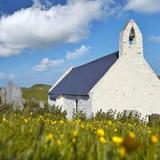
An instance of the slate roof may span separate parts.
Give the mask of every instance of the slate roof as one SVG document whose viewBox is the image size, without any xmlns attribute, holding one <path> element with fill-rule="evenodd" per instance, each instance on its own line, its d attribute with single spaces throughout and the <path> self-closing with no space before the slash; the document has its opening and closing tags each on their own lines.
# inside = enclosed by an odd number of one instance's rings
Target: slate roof
<svg viewBox="0 0 160 160">
<path fill-rule="evenodd" d="M 111 67 L 116 61 L 118 58 L 119 51 L 95 60 L 86 64 L 74 68 L 55 86 L 49 93 L 49 95 L 51 99 L 55 99 L 59 96 L 63 94 L 64 95 L 73 95 L 77 96 L 84 95 L 88 95 L 89 92 L 95 85 L 104 75 Z"/>
</svg>

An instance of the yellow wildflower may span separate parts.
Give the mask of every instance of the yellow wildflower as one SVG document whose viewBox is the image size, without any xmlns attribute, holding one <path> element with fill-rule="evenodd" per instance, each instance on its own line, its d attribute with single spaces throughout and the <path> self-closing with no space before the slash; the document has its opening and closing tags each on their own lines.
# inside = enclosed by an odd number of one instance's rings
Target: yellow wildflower
<svg viewBox="0 0 160 160">
<path fill-rule="evenodd" d="M 129 134 L 128 134 L 130 138 L 135 138 L 136 136 L 134 132 L 129 132 Z"/>
<path fill-rule="evenodd" d="M 151 138 L 151 142 L 154 144 L 158 143 L 158 136 L 156 135 L 152 135 Z"/>
<path fill-rule="evenodd" d="M 85 128 L 84 124 L 80 124 L 82 125 L 80 126 L 82 129 Z"/>
<path fill-rule="evenodd" d="M 25 121 L 23 122 L 28 123 L 28 120 L 26 119 L 23 120 Z"/>
<path fill-rule="evenodd" d="M 64 138 L 64 134 L 62 134 L 60 136 L 62 140 Z"/>
<path fill-rule="evenodd" d="M 132 124 L 129 123 L 128 126 L 131 127 L 132 127 Z"/>
<path fill-rule="evenodd" d="M 77 130 L 75 130 L 74 132 L 73 130 L 73 135 L 74 137 L 78 137 L 78 133 L 79 134 Z"/>
<path fill-rule="evenodd" d="M 117 132 L 117 128 L 116 129 L 115 127 L 114 132 Z"/>
<path fill-rule="evenodd" d="M 124 147 L 120 147 L 118 152 L 119 152 L 120 157 L 123 159 L 126 155 L 127 153 L 125 148 Z"/>
<path fill-rule="evenodd" d="M 123 138 L 122 137 L 114 136 L 113 135 L 112 140 L 115 144 L 119 144 L 118 145 L 123 143 Z"/>
<path fill-rule="evenodd" d="M 149 129 L 148 128 L 148 133 L 151 134 L 151 130 Z"/>
<path fill-rule="evenodd" d="M 101 137 L 102 137 L 106 134 L 105 133 L 103 129 L 98 129 L 97 131 L 97 135 Z"/>
<path fill-rule="evenodd" d="M 100 143 L 104 144 L 105 142 L 106 144 L 106 141 L 104 137 L 100 137 L 99 139 Z"/>
<path fill-rule="evenodd" d="M 3 122 L 6 122 L 7 121 L 6 118 L 3 118 Z"/>
<path fill-rule="evenodd" d="M 48 141 L 51 141 L 53 138 L 53 134 L 52 133 L 48 133 L 46 137 L 47 142 Z"/>
<path fill-rule="evenodd" d="M 59 121 L 60 124 L 64 124 L 64 121 L 62 120 Z"/>
<path fill-rule="evenodd" d="M 59 140 L 57 140 L 57 145 L 61 146 L 60 145 L 63 143 Z"/>
<path fill-rule="evenodd" d="M 108 122 L 109 127 L 110 126 L 112 125 L 112 121 L 110 119 Z"/>
</svg>

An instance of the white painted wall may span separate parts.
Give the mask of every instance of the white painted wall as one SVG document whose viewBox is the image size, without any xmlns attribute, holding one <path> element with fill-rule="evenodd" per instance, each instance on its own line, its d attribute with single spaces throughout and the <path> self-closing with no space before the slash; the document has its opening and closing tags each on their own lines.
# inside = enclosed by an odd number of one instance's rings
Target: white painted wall
<svg viewBox="0 0 160 160">
<path fill-rule="evenodd" d="M 121 56 L 125 55 L 129 54 L 127 55 L 136 54 L 143 54 L 143 38 L 138 26 L 137 25 L 134 20 L 130 20 L 127 24 L 124 29 L 120 34 L 119 45 L 119 55 Z M 132 27 L 134 28 L 135 34 L 136 35 L 134 41 L 132 45 L 129 44 L 129 35 Z"/>
<path fill-rule="evenodd" d="M 87 98 L 89 99 L 79 99 L 78 104 L 78 109 L 84 111 L 82 112 L 86 113 L 86 116 L 89 117 L 90 117 L 92 112 L 91 107 L 92 104 L 90 103 L 92 102 L 91 99 L 92 98 Z"/>
<path fill-rule="evenodd" d="M 95 112 L 102 108 L 103 110 L 107 110 L 111 108 L 119 111 L 128 110 L 136 110 L 142 113 L 142 117 L 146 114 L 156 113 L 160 113 L 160 82 L 156 75 L 145 60 L 143 56 L 143 45 L 140 30 L 137 31 L 137 25 L 134 24 L 136 22 L 130 21 L 132 22 L 125 27 L 126 31 L 123 31 L 124 35 L 122 34 L 120 38 L 122 40 L 120 43 L 120 57 L 107 73 L 101 79 L 90 92 L 92 96 L 92 111 Z M 135 44 L 136 49 L 127 48 L 128 44 L 127 45 L 125 41 L 123 45 L 122 44 L 124 39 L 128 40 L 128 36 L 130 36 L 125 33 L 129 34 L 128 27 L 130 28 L 133 23 L 135 27 L 136 33 L 137 42 L 139 42 Z M 141 52 L 142 54 L 138 54 Z"/>
<path fill-rule="evenodd" d="M 56 105 L 56 101 L 50 99 L 50 96 L 48 96 L 48 102 L 49 106 L 53 106 Z"/>
<path fill-rule="evenodd" d="M 76 107 L 76 101 L 71 97 L 62 96 L 56 99 L 56 106 L 58 106 L 62 107 L 63 110 L 66 110 L 67 114 L 67 118 L 71 119 L 73 116 L 73 111 Z"/>
<path fill-rule="evenodd" d="M 58 106 L 62 107 L 63 110 L 66 110 L 67 114 L 67 118 L 71 119 L 73 116 L 73 111 L 76 111 L 76 99 L 78 99 L 78 110 L 80 111 L 82 110 L 85 114 L 86 112 L 87 117 L 89 117 L 91 112 L 91 99 L 79 96 L 77 97 L 78 96 L 73 96 L 63 95 L 65 96 L 58 97 L 56 100 L 56 106 Z"/>
<path fill-rule="evenodd" d="M 63 108 L 64 102 L 64 98 L 65 97 L 61 96 L 57 98 L 55 104 L 55 106 L 58 106 Z"/>
<path fill-rule="evenodd" d="M 150 68 L 142 56 L 124 56 L 120 58 L 104 76 L 91 91 L 92 95 L 92 111 L 95 112 L 101 108 L 104 110 L 107 110 L 111 108 L 113 109 L 117 109 L 118 111 L 129 110 L 137 110 L 140 112 L 144 114 L 155 113 L 160 113 L 160 82 L 159 80 Z"/>
</svg>

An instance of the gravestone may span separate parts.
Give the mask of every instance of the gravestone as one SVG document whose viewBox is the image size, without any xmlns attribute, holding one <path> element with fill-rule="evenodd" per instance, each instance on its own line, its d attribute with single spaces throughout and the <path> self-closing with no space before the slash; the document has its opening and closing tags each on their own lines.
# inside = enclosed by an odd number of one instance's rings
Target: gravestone
<svg viewBox="0 0 160 160">
<path fill-rule="evenodd" d="M 7 82 L 9 83 L 2 89 L 1 90 L 1 98 L 3 103 L 9 104 L 13 104 L 15 108 L 16 107 L 17 107 L 21 110 L 24 108 L 22 96 L 22 92 L 21 88 L 20 88 L 11 82 Z"/>
</svg>

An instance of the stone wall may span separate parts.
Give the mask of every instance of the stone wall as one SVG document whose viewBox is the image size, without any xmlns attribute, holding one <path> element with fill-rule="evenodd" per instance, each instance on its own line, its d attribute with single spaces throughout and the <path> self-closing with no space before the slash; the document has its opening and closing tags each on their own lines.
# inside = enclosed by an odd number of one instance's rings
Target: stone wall
<svg viewBox="0 0 160 160">
<path fill-rule="evenodd" d="M 160 81 L 142 57 L 134 57 L 132 58 L 127 56 L 125 57 L 121 57 L 104 76 L 91 91 L 92 93 L 92 111 L 95 112 L 101 108 L 104 110 L 111 109 L 109 108 L 120 110 L 118 111 L 129 110 L 137 110 L 142 113 L 146 114 L 153 113 L 160 113 Z"/>
<path fill-rule="evenodd" d="M 82 112 L 86 113 L 86 114 L 88 118 L 91 112 L 91 99 L 89 99 L 88 95 L 87 97 L 83 96 L 74 96 L 68 95 L 64 95 L 59 97 L 56 100 L 56 106 L 58 106 L 62 107 L 62 109 L 67 111 L 67 118 L 72 118 L 73 116 L 73 112 L 77 111 L 76 110 L 76 99 L 78 102 L 78 111 L 84 111 Z"/>
<path fill-rule="evenodd" d="M 49 106 L 53 106 L 56 105 L 56 101 L 55 100 L 51 100 L 49 95 L 48 97 L 48 102 Z"/>
<path fill-rule="evenodd" d="M 119 45 L 119 52 L 120 56 L 128 54 L 142 54 L 143 56 L 143 38 L 141 33 L 137 25 L 134 21 L 135 20 L 130 20 L 127 24 L 122 32 L 121 31 L 119 42 L 120 40 Z M 135 33 L 135 37 L 133 41 L 133 44 L 130 44 L 129 41 L 129 36 L 132 28 L 133 28 Z"/>
<path fill-rule="evenodd" d="M 144 117 L 145 114 L 160 113 L 160 82 L 156 75 L 148 64 L 145 60 L 142 53 L 143 51 L 143 46 L 141 34 L 135 22 L 131 21 L 125 28 L 126 30 L 123 31 L 124 34 L 121 42 L 120 43 L 120 57 L 107 73 L 101 79 L 90 92 L 92 96 L 92 111 L 95 112 L 100 109 L 107 110 L 111 108 L 119 111 L 128 110 L 136 110 L 142 113 Z M 136 43 L 130 48 L 127 41 L 129 36 L 129 30 L 132 26 L 132 24 L 135 28 L 136 38 Z M 126 39 L 126 42 L 122 41 Z M 134 46 L 136 48 L 131 48 Z"/>
</svg>

